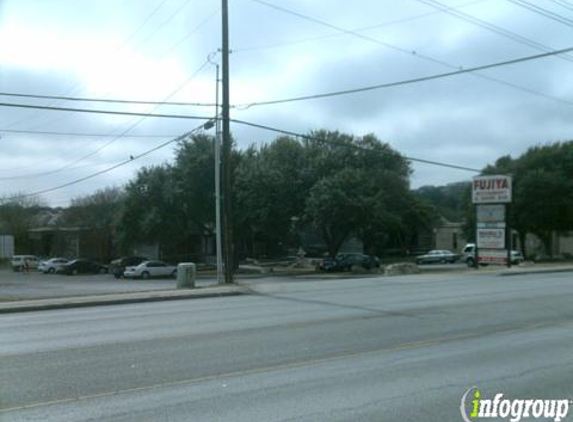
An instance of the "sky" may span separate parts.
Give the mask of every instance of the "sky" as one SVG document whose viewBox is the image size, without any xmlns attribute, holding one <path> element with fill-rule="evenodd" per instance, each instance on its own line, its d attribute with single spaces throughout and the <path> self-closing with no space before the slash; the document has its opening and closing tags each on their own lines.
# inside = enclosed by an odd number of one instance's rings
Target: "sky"
<svg viewBox="0 0 573 422">
<path fill-rule="evenodd" d="M 359 136 L 372 133 L 407 157 L 480 169 L 504 155 L 518 156 L 532 146 L 573 139 L 573 52 L 448 77 L 344 95 L 268 105 L 254 103 L 348 90 L 430 76 L 573 47 L 573 0 L 328 0 L 229 0 L 231 118 L 300 133 L 321 129 L 337 130 Z M 215 114 L 216 65 L 221 63 L 221 3 L 216 0 L 0 0 L 0 93 L 190 103 L 186 106 L 86 102 L 0 95 L 0 103 L 191 116 L 206 119 L 187 119 L 87 113 L 0 106 L 0 197 L 41 192 L 41 202 L 51 206 L 67 206 L 71 199 L 111 186 L 122 186 L 134 177 L 140 167 L 163 164 L 174 159 L 175 142 L 141 158 L 136 157 L 203 124 Z M 469 180 L 476 173 L 412 161 L 412 188 Z M 239 148 L 272 141 L 278 133 L 232 123 L 231 130 Z"/>
</svg>

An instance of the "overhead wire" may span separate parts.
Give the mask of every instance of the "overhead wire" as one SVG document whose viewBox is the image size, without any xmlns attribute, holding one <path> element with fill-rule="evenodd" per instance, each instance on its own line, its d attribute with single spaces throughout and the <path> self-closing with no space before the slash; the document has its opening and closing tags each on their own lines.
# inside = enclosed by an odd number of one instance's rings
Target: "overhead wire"
<svg viewBox="0 0 573 422">
<path fill-rule="evenodd" d="M 562 16 L 532 3 L 524 0 L 505 0 L 511 3 L 531 11 L 536 14 L 540 15 L 569 27 L 573 28 L 573 20 Z"/>
<path fill-rule="evenodd" d="M 159 102 L 152 110 L 152 112 L 142 116 L 121 133 L 93 151 L 56 169 L 48 171 L 25 175 L 11 176 L 10 179 L 27 179 L 47 176 L 58 173 L 62 171 L 70 168 L 70 167 L 95 155 L 115 142 L 120 139 L 130 131 L 133 129 L 149 116 L 153 111 L 162 106 Z M 207 66 L 208 61 L 205 61 L 199 68 L 174 91 L 167 96 L 167 100 L 177 93 L 202 70 Z"/>
<path fill-rule="evenodd" d="M 469 73 L 530 61 L 565 53 L 573 51 L 573 47 L 535 55 L 522 57 L 495 63 L 460 69 L 455 71 L 425 76 L 398 81 L 379 84 L 350 89 L 318 94 L 307 95 L 273 100 L 255 102 L 239 106 L 243 109 L 259 106 L 279 104 L 317 99 L 345 95 L 387 88 L 404 85 L 429 81 Z M 573 105 L 573 101 L 569 101 L 564 99 L 558 99 L 566 104 Z"/>
<path fill-rule="evenodd" d="M 71 186 L 75 185 L 84 181 L 89 180 L 103 174 L 108 173 L 118 168 L 131 163 L 173 143 L 182 141 L 203 128 L 204 124 L 202 124 L 180 136 L 163 143 L 142 153 L 135 155 L 108 168 L 95 172 L 88 175 L 59 185 L 29 193 L 19 195 L 5 198 L 0 198 L 0 202 L 9 202 L 13 200 L 32 197 L 59 190 Z"/>
<path fill-rule="evenodd" d="M 334 29 L 342 33 L 354 36 L 361 39 L 378 44 L 390 49 L 446 67 L 453 69 L 459 69 L 463 66 L 457 66 L 437 58 L 401 47 L 389 43 L 372 37 L 357 33 L 352 31 L 310 16 L 261 0 L 251 0 L 251 1 L 290 15 L 296 16 L 301 19 L 309 21 L 319 25 Z M 571 103 L 568 101 L 545 93 L 494 77 L 478 73 L 470 73 L 474 76 L 497 83 L 525 92 L 538 96 L 564 103 Z"/>
<path fill-rule="evenodd" d="M 214 107 L 215 103 L 189 102 L 165 101 L 137 100 L 113 99 L 86 97 L 77 97 L 53 95 L 30 94 L 11 92 L 0 92 L 0 96 L 21 98 L 42 99 L 50 99 L 77 102 L 87 102 L 106 103 L 119 104 L 152 105 L 184 106 L 201 107 Z"/>
<path fill-rule="evenodd" d="M 566 2 L 568 1 L 562 0 L 549 0 L 555 4 L 559 5 L 564 8 L 570 11 L 573 11 L 573 4 Z"/>
<path fill-rule="evenodd" d="M 270 44 L 248 47 L 243 47 L 233 48 L 233 52 L 236 53 L 260 50 L 287 46 L 322 40 L 325 39 L 336 37 L 343 35 L 340 31 L 337 31 L 332 33 L 320 36 L 298 39 L 300 40 L 288 41 L 280 43 Z M 349 31 L 359 33 L 382 28 L 428 17 L 441 13 L 440 11 L 434 11 L 403 18 L 389 21 L 379 24 L 356 28 Z M 476 0 L 450 7 L 453 9 L 461 8 L 492 0 Z"/>
<path fill-rule="evenodd" d="M 32 134 L 52 136 L 60 136 L 83 137 L 101 137 L 101 138 L 118 136 L 120 134 L 108 133 L 86 132 L 75 132 L 53 131 L 44 131 L 26 130 L 4 129 L 0 128 L 0 139 L 2 133 L 17 134 Z M 135 134 L 133 135 L 124 135 L 123 138 L 165 138 L 177 136 L 172 134 Z"/>
<path fill-rule="evenodd" d="M 159 10 L 163 7 L 167 0 L 163 0 L 160 4 L 153 9 L 146 17 L 142 23 L 122 42 L 122 44 L 113 51 L 112 55 L 119 53 L 140 30 L 150 21 L 152 17 L 156 15 Z M 71 88 L 67 89 L 63 95 L 68 95 L 69 93 L 76 92 L 78 88 L 82 85 L 81 82 L 76 82 Z M 21 123 L 25 121 L 29 121 L 29 117 L 26 117 L 10 124 L 8 127 L 16 126 Z M 60 101 L 55 101 L 49 105 L 55 105 Z"/>
<path fill-rule="evenodd" d="M 436 0 L 414 0 L 416 1 L 460 19 L 499 35 L 535 49 L 546 52 L 553 51 L 554 48 L 548 46 L 496 25 L 466 13 L 454 9 Z M 557 57 L 570 61 L 573 61 L 573 57 L 564 54 Z"/>
<path fill-rule="evenodd" d="M 344 147 L 375 153 L 377 151 L 370 148 L 361 147 L 361 146 L 322 139 L 309 135 L 286 130 L 281 129 L 267 125 L 260 124 L 238 119 L 230 119 L 231 122 L 277 133 L 293 136 L 311 141 L 316 141 L 335 146 Z M 474 168 L 468 167 L 447 163 L 401 155 L 406 159 L 410 161 L 439 166 L 442 167 L 473 172 L 481 173 L 481 170 Z"/>
</svg>

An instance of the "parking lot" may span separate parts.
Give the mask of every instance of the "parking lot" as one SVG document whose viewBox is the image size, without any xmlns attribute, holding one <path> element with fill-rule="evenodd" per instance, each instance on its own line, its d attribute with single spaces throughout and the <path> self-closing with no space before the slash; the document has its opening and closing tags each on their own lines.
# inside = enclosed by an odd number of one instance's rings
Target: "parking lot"
<svg viewBox="0 0 573 422">
<path fill-rule="evenodd" d="M 77 296 L 106 294 L 175 289 L 177 280 L 171 278 L 167 279 L 134 280 L 116 279 L 110 274 L 65 276 L 67 275 L 51 275 L 32 271 L 28 273 L 14 272 L 9 269 L 0 269 L 0 301 Z M 199 287 L 209 286 L 217 281 L 213 278 L 202 278 L 195 283 Z"/>
</svg>

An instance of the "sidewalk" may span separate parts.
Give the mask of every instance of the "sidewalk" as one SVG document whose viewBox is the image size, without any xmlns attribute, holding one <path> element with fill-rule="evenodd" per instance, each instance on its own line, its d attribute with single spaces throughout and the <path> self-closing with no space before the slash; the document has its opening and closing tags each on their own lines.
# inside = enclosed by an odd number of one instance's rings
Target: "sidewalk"
<svg viewBox="0 0 573 422">
<path fill-rule="evenodd" d="M 191 289 L 169 290 L 159 290 L 143 292 L 120 293 L 110 294 L 56 298 L 0 302 L 0 314 L 61 309 L 111 305 L 148 302 L 219 297 L 243 295 L 251 291 L 246 287 L 235 285 L 225 285 Z"/>
</svg>

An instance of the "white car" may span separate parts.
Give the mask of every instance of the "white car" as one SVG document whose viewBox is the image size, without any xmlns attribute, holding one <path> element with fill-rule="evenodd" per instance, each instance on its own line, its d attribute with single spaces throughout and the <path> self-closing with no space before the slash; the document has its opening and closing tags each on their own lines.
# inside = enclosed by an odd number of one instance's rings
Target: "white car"
<svg viewBox="0 0 573 422">
<path fill-rule="evenodd" d="M 177 267 L 175 266 L 169 265 L 161 261 L 145 261 L 140 264 L 136 266 L 131 266 L 127 267 L 123 274 L 125 278 L 139 278 L 148 279 L 154 277 L 171 277 L 175 278 L 177 275 Z"/>
<path fill-rule="evenodd" d="M 66 264 L 70 261 L 64 258 L 52 258 L 45 261 L 41 261 L 38 267 L 38 271 L 45 273 L 53 274 L 55 273 Z"/>
<path fill-rule="evenodd" d="M 33 255 L 14 255 L 11 259 L 11 266 L 14 271 L 25 271 L 27 263 L 27 270 L 35 270 L 38 268 L 39 262 L 38 258 Z"/>
</svg>

